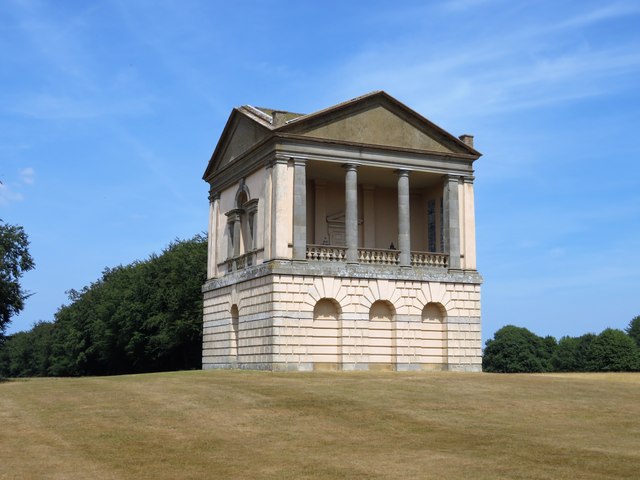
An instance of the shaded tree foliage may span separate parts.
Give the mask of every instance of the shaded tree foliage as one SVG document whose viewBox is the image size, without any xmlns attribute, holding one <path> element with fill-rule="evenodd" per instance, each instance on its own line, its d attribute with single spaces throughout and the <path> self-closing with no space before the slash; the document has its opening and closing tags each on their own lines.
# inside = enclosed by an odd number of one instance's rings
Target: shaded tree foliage
<svg viewBox="0 0 640 480">
<path fill-rule="evenodd" d="M 52 340 L 53 322 L 37 322 L 29 332 L 19 332 L 9 336 L 0 350 L 0 377 L 21 377 L 44 376 L 48 374 Z"/>
<path fill-rule="evenodd" d="M 500 329 L 494 334 L 494 338 L 487 341 L 483 357 L 483 370 L 489 372 L 509 373 L 526 372 L 530 373 L 551 371 L 551 365 L 550 360 L 555 348 L 555 339 L 551 337 L 541 338 L 525 328 L 509 325 Z"/>
<path fill-rule="evenodd" d="M 10 341 L 11 349 L 4 349 L 3 357 L 11 356 L 8 369 L 11 376 L 41 375 L 63 376 L 104 375 L 201 368 L 202 324 L 202 285 L 206 279 L 206 238 L 199 235 L 189 240 L 172 242 L 160 255 L 152 255 L 146 260 L 105 270 L 100 279 L 78 291 L 72 290 L 68 292 L 71 303 L 59 309 L 51 326 L 45 362 L 24 346 L 35 333 L 36 329 L 12 336 Z M 24 359 L 24 367 L 22 371 L 17 367 Z"/>
<path fill-rule="evenodd" d="M 21 226 L 7 224 L 0 220 L 0 342 L 7 327 L 13 316 L 20 312 L 24 307 L 24 300 L 30 295 L 21 287 L 20 280 L 23 273 L 34 268 L 35 264 L 28 250 L 29 244 L 28 237 Z"/>
<path fill-rule="evenodd" d="M 620 330 L 608 328 L 599 334 L 590 344 L 588 354 L 587 369 L 591 371 L 634 371 L 640 369 L 640 361 L 638 348 L 633 339 Z"/>
<path fill-rule="evenodd" d="M 587 366 L 590 344 L 596 338 L 595 334 L 589 333 L 578 337 L 572 337 L 566 336 L 561 338 L 551 360 L 552 367 L 554 371 L 565 372 L 572 372 L 587 371 Z"/>
<path fill-rule="evenodd" d="M 640 347 L 640 316 L 635 316 L 630 322 L 628 326 L 625 330 L 628 335 L 633 339 L 638 347 Z"/>
<path fill-rule="evenodd" d="M 507 325 L 496 332 L 493 339 L 487 340 L 483 358 L 483 370 L 489 372 L 498 372 L 503 373 L 556 371 L 561 372 L 578 372 L 635 371 L 640 370 L 640 349 L 631 336 L 620 330 L 608 328 L 598 335 L 590 333 L 577 337 L 563 337 L 557 344 L 553 337 L 540 337 L 526 329 Z M 627 331 L 631 330 L 632 321 Z"/>
</svg>

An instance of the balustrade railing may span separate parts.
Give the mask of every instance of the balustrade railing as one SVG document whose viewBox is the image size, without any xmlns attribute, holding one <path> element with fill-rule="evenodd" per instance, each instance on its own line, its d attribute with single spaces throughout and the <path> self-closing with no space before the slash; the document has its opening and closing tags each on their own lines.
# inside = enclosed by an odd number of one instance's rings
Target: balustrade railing
<svg viewBox="0 0 640 480">
<path fill-rule="evenodd" d="M 256 262 L 256 251 L 251 251 L 239 256 L 226 260 L 227 272 L 230 272 L 243 269 L 250 266 L 254 265 Z"/>
<path fill-rule="evenodd" d="M 358 261 L 360 264 L 381 265 L 399 265 L 400 250 L 379 249 L 371 248 L 360 248 L 358 251 Z M 346 261 L 346 247 L 342 246 L 316 245 L 307 245 L 306 252 L 306 260 L 316 261 L 342 262 Z M 443 253 L 427 252 L 417 252 L 411 252 L 411 266 L 418 267 L 433 267 L 448 268 L 449 261 L 449 256 Z M 252 251 L 227 260 L 220 265 L 226 264 L 227 272 L 237 271 L 251 266 L 256 264 L 256 251 Z"/>
<path fill-rule="evenodd" d="M 400 253 L 398 250 L 380 249 L 368 248 L 366 249 L 358 249 L 358 255 L 359 263 L 383 265 L 397 265 L 399 262 L 399 257 Z"/>
<path fill-rule="evenodd" d="M 307 245 L 306 252 L 306 257 L 308 260 L 323 261 L 344 261 L 346 257 L 346 247 L 338 246 L 316 245 Z"/>
<path fill-rule="evenodd" d="M 379 249 L 371 248 L 362 248 L 358 250 L 358 262 L 362 264 L 381 265 L 399 265 L 400 250 Z M 316 261 L 326 261 L 339 262 L 346 261 L 346 247 L 342 246 L 314 245 L 307 245 L 306 254 L 307 260 Z M 411 265 L 415 267 L 433 267 L 448 268 L 448 255 L 443 253 L 427 252 L 411 252 Z"/>
<path fill-rule="evenodd" d="M 443 253 L 425 252 L 411 252 L 411 265 L 414 266 L 440 267 L 447 268 L 448 266 L 448 260 L 449 256 Z"/>
</svg>

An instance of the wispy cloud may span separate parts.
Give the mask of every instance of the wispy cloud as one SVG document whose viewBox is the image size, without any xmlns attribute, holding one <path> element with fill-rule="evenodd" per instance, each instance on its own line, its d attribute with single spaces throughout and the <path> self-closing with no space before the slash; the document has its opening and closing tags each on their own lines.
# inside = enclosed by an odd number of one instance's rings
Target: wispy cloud
<svg viewBox="0 0 640 480">
<path fill-rule="evenodd" d="M 5 207 L 13 203 L 24 200 L 25 197 L 22 191 L 23 187 L 33 185 L 35 181 L 35 169 L 32 167 L 25 167 L 17 172 L 18 176 L 17 180 L 12 181 L 4 178 L 0 179 L 1 183 L 0 184 L 0 206 Z"/>
<path fill-rule="evenodd" d="M 73 96 L 49 94 L 33 94 L 27 97 L 17 100 L 14 105 L 7 108 L 11 112 L 27 117 L 45 120 L 77 120 L 99 118 L 108 116 L 131 115 L 142 115 L 151 112 L 150 105 L 153 101 L 148 97 L 141 97 L 121 99 L 110 99 L 99 96 L 81 98 Z"/>
<path fill-rule="evenodd" d="M 440 38 L 431 31 L 420 31 L 397 43 L 373 44 L 347 61 L 337 75 L 346 81 L 347 96 L 382 87 L 405 99 L 418 108 L 438 116 L 451 117 L 457 115 L 491 115 L 555 105 L 592 97 L 613 94 L 636 87 L 640 66 L 640 44 L 635 36 L 623 37 L 613 44 L 591 44 L 585 34 L 586 28 L 640 14 L 640 5 L 621 3 L 603 7 L 593 7 L 576 14 L 564 13 L 565 17 L 551 23 L 542 18 L 525 19 L 524 12 L 512 12 L 512 17 L 501 18 L 500 22 L 480 29 L 470 27 L 466 38 Z M 448 7 L 471 8 L 477 1 L 449 2 Z"/>
<path fill-rule="evenodd" d="M 28 167 L 23 169 L 19 171 L 21 181 L 25 184 L 29 184 L 30 185 L 34 183 L 35 181 L 35 169 L 32 167 Z"/>
<path fill-rule="evenodd" d="M 480 7 L 485 6 L 490 3 L 494 3 L 498 0 L 450 0 L 441 3 L 440 8 L 445 11 L 455 12 L 457 13 L 464 12 Z"/>
<path fill-rule="evenodd" d="M 571 17 L 551 26 L 555 29 L 572 29 L 578 27 L 583 27 L 595 24 L 605 20 L 622 17 L 628 15 L 637 15 L 640 11 L 640 5 L 636 2 L 632 3 L 626 2 L 620 2 L 611 4 Z"/>
<path fill-rule="evenodd" d="M 20 201 L 24 198 L 22 194 L 13 190 L 10 186 L 2 183 L 0 185 L 0 206 L 5 207 L 14 202 Z"/>
<path fill-rule="evenodd" d="M 38 2 L 17 2 L 12 11 L 16 19 L 15 29 L 22 36 L 21 54 L 37 59 L 38 81 L 28 88 L 20 88 L 15 91 L 6 91 L 3 100 L 5 111 L 21 116 L 46 120 L 88 119 L 109 116 L 137 115 L 149 113 L 155 100 L 139 82 L 133 68 L 125 63 L 111 67 L 112 63 L 103 61 L 97 53 L 94 42 L 92 24 L 101 14 L 100 9 L 106 9 L 104 5 L 94 4 L 82 9 L 54 8 Z"/>
</svg>

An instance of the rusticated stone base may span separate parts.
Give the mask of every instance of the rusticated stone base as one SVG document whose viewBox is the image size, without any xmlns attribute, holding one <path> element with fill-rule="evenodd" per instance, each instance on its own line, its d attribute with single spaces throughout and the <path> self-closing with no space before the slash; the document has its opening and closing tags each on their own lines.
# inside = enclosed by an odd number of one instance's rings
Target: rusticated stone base
<svg viewBox="0 0 640 480">
<path fill-rule="evenodd" d="M 361 268 L 356 272 L 323 272 L 303 264 L 293 268 L 272 265 L 236 276 L 228 275 L 221 281 L 210 281 L 204 287 L 203 369 L 232 368 L 289 371 L 352 370 L 415 371 L 430 370 L 481 371 L 480 294 L 480 276 L 467 274 L 447 275 L 387 274 L 385 278 Z M 378 313 L 374 305 L 381 304 L 390 312 L 387 316 Z M 319 309 L 319 304 L 330 305 L 333 310 Z M 433 317 L 434 310 L 442 312 L 440 317 Z"/>
</svg>

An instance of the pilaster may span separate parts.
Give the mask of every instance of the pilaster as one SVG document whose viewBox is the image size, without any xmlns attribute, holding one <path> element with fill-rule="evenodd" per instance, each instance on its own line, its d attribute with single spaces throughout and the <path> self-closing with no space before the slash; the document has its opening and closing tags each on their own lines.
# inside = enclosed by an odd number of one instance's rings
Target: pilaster
<svg viewBox="0 0 640 480">
<path fill-rule="evenodd" d="M 271 242 L 272 218 L 272 165 L 268 164 L 266 167 L 265 184 L 264 190 L 265 194 L 264 202 L 263 237 L 264 259 L 268 260 L 272 258 Z"/>
<path fill-rule="evenodd" d="M 463 220 L 464 230 L 463 234 L 464 246 L 462 250 L 464 253 L 464 269 L 469 270 L 474 270 L 477 268 L 476 263 L 476 248 L 475 225 L 474 189 L 474 177 L 463 177 L 463 196 L 464 200 L 463 207 Z"/>
<path fill-rule="evenodd" d="M 306 260 L 306 254 L 307 237 L 306 228 L 306 164 L 304 160 L 294 159 L 294 193 L 293 197 L 294 201 L 293 208 L 293 260 Z"/>
<path fill-rule="evenodd" d="M 207 274 L 208 279 L 217 277 L 217 261 L 218 239 L 218 222 L 219 212 L 220 192 L 210 192 L 209 197 L 209 213 L 208 236 L 208 251 Z"/>
<path fill-rule="evenodd" d="M 287 226 L 286 222 L 292 220 L 286 218 L 287 208 L 286 202 L 287 200 L 287 160 L 279 158 L 274 161 L 272 169 L 272 206 L 271 243 L 271 258 L 286 258 L 288 250 L 287 240 L 286 236 Z"/>
</svg>

